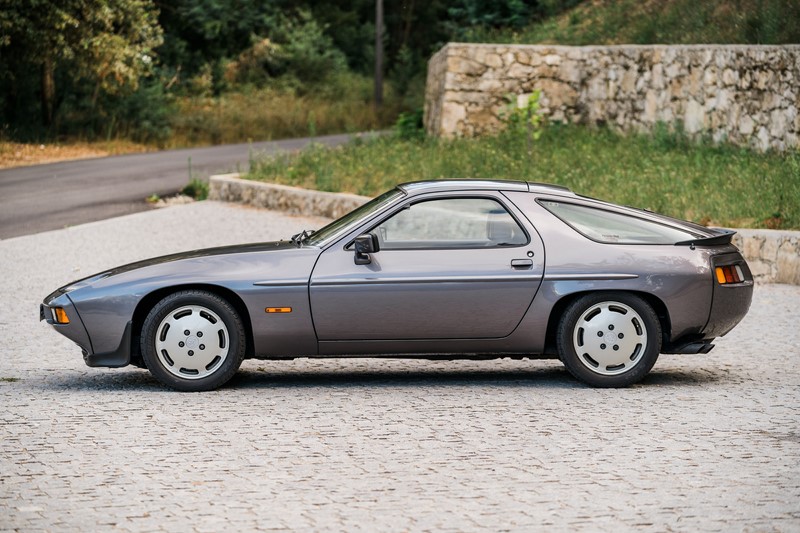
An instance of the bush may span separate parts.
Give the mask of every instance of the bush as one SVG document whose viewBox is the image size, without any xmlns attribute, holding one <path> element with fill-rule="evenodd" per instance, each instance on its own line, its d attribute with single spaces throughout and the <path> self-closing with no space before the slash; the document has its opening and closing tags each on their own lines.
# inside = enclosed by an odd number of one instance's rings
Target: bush
<svg viewBox="0 0 800 533">
<path fill-rule="evenodd" d="M 400 138 L 406 140 L 420 140 L 425 138 L 425 133 L 423 121 L 423 109 L 418 109 L 408 112 L 400 113 L 395 123 L 394 130 L 396 135 Z"/>
</svg>

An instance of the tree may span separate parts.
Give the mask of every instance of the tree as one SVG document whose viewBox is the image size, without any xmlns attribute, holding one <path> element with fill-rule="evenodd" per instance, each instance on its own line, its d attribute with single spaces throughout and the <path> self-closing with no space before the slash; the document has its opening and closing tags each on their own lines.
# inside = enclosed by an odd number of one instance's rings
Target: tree
<svg viewBox="0 0 800 533">
<path fill-rule="evenodd" d="M 383 11 L 383 0 L 376 0 L 375 45 L 375 62 L 374 85 L 374 103 L 377 108 L 381 107 L 383 102 L 383 26 L 384 22 Z"/>
<path fill-rule="evenodd" d="M 4 70 L 12 75 L 12 83 L 22 77 L 31 76 L 30 67 L 35 67 L 41 80 L 40 103 L 43 124 L 48 127 L 52 125 L 56 111 L 57 94 L 56 79 L 59 72 L 71 82 L 86 81 L 93 85 L 91 104 L 95 105 L 101 92 L 113 95 L 125 90 L 135 90 L 141 77 L 149 74 L 155 54 L 154 49 L 162 43 L 162 31 L 157 22 L 158 12 L 151 0 L 0 0 L 0 59 Z"/>
</svg>

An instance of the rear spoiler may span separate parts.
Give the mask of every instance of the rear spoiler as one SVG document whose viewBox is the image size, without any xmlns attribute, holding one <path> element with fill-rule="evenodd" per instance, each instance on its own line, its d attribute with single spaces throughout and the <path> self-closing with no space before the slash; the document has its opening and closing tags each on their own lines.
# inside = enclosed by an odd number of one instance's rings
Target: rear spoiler
<svg viewBox="0 0 800 533">
<path fill-rule="evenodd" d="M 699 246 L 719 246 L 729 244 L 731 243 L 733 235 L 735 235 L 736 231 L 725 229 L 717 229 L 718 234 L 708 237 L 693 239 L 677 242 L 674 244 L 677 246 L 688 246 L 692 247 Z"/>
</svg>

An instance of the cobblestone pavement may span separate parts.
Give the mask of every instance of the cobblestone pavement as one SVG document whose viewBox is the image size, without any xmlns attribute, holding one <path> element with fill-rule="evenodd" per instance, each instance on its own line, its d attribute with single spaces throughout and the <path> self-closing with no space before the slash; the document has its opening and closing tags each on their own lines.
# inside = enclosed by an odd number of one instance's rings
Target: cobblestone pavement
<svg viewBox="0 0 800 533">
<path fill-rule="evenodd" d="M 243 530 L 408 531 L 621 531 L 800 531 L 800 286 L 759 285 L 750 315 L 707 356 L 663 356 L 644 383 L 624 390 L 595 390 L 577 384 L 556 361 L 425 362 L 374 359 L 270 362 L 248 361 L 228 387 L 211 393 L 185 394 L 164 390 L 142 369 L 91 369 L 84 366 L 78 348 L 37 321 L 38 302 L 57 286 L 112 265 L 170 251 L 283 236 L 323 222 L 205 201 L 0 242 L 0 530 L 236 531 Z"/>
</svg>

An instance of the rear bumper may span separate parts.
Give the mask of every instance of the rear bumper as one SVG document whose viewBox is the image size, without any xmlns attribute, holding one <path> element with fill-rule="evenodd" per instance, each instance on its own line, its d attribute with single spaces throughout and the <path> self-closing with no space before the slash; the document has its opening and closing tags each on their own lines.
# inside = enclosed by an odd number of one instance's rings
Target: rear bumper
<svg viewBox="0 0 800 533">
<path fill-rule="evenodd" d="M 722 285 L 716 281 L 713 282 L 713 298 L 708 321 L 702 333 L 705 339 L 711 339 L 725 335 L 742 320 L 747 313 L 751 305 L 754 286 L 753 278 L 748 266 L 742 256 L 738 253 L 729 253 L 712 257 L 712 267 L 730 264 L 737 264 L 741 267 L 744 274 L 744 281 Z"/>
</svg>

